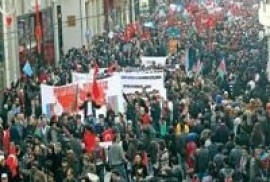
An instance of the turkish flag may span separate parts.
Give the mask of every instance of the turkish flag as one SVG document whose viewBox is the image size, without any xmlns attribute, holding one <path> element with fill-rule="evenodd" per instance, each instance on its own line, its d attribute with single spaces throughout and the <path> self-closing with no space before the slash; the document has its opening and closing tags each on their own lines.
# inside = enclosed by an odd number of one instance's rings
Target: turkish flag
<svg viewBox="0 0 270 182">
<path fill-rule="evenodd" d="M 95 67 L 93 83 L 92 88 L 92 99 L 96 104 L 96 105 L 100 106 L 104 104 L 105 102 L 105 96 L 103 88 L 99 85 L 98 86 L 97 80 L 96 78 L 99 71 L 99 69 L 96 63 Z"/>
<path fill-rule="evenodd" d="M 3 146 L 5 154 L 8 154 L 9 152 L 10 146 L 9 148 L 10 144 L 10 132 L 7 128 L 7 130 L 4 130 L 3 133 Z"/>
<path fill-rule="evenodd" d="M 113 137 L 114 137 L 114 133 L 112 129 L 107 129 L 109 130 L 105 130 L 102 134 L 103 140 L 104 142 L 108 142 L 112 141 Z"/>
</svg>

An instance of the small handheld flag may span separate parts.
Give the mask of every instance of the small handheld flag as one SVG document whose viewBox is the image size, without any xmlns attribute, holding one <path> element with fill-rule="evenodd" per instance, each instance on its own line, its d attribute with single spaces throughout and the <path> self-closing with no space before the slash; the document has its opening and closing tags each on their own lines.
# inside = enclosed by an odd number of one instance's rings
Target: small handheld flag
<svg viewBox="0 0 270 182">
<path fill-rule="evenodd" d="M 31 77 L 33 75 L 33 71 L 29 62 L 27 61 L 24 66 L 23 69 L 23 71 L 26 75 Z"/>
</svg>

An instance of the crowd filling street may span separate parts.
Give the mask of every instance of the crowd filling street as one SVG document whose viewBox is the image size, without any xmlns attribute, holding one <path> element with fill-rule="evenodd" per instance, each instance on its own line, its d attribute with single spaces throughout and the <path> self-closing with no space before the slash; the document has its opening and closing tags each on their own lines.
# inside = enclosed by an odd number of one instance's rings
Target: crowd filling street
<svg viewBox="0 0 270 182">
<path fill-rule="evenodd" d="M 0 126 L 0 177 L 3 182 L 139 182 L 147 181 L 163 182 L 265 182 L 270 180 L 270 89 L 267 74 L 267 40 L 259 34 L 263 28 L 259 23 L 258 16 L 259 1 L 254 0 L 224 1 L 207 1 L 185 0 L 178 3 L 158 3 L 147 16 L 142 16 L 136 22 L 93 37 L 88 45 L 78 48 L 72 48 L 62 56 L 58 66 L 42 65 L 30 76 L 22 71 L 21 77 L 4 90 Z M 78 108 L 78 112 L 65 112 L 60 115 L 49 116 L 43 113 L 40 85 L 61 86 L 72 83 L 72 72 L 88 73 L 97 67 L 107 69 L 98 75 L 99 79 L 107 77 L 122 71 L 132 72 L 157 71 L 164 73 L 164 86 L 166 90 L 166 99 L 158 94 L 151 94 L 144 88 L 133 93 L 122 93 L 125 103 L 124 112 L 117 112 L 107 106 L 106 113 L 98 115 L 96 111 L 101 107 L 92 97 L 93 93 L 89 92 L 85 101 Z M 142 65 L 142 56 L 161 57 L 166 55 L 166 63 L 162 65 L 154 63 L 148 66 Z M 173 46 L 170 42 L 176 42 Z"/>
</svg>

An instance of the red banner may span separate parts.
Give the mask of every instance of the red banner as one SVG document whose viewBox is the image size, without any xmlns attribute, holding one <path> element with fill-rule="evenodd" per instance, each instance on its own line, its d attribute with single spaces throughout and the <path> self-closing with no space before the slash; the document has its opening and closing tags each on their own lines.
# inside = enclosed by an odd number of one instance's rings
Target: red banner
<svg viewBox="0 0 270 182">
<path fill-rule="evenodd" d="M 59 87 L 55 87 L 54 90 L 54 94 L 57 100 L 57 101 L 61 106 L 63 110 L 63 112 L 75 112 L 77 109 L 77 85 L 69 85 L 67 86 Z M 73 104 L 70 104 L 71 103 Z"/>
</svg>

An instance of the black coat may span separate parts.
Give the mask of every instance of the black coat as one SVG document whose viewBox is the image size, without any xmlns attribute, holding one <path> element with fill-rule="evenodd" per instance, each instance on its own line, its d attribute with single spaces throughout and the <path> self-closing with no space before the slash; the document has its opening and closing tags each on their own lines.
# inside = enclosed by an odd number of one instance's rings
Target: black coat
<svg viewBox="0 0 270 182">
<path fill-rule="evenodd" d="M 216 130 L 215 136 L 216 142 L 222 143 L 225 144 L 228 142 L 229 135 L 229 131 L 226 125 L 225 124 L 221 124 Z"/>
<path fill-rule="evenodd" d="M 87 111 L 88 113 L 88 101 L 85 101 L 79 108 L 80 110 L 84 110 L 84 114 L 86 118 L 88 115 Z M 92 109 L 93 117 L 96 117 L 96 112 L 97 104 L 96 106 L 95 102 L 92 101 Z"/>
</svg>

